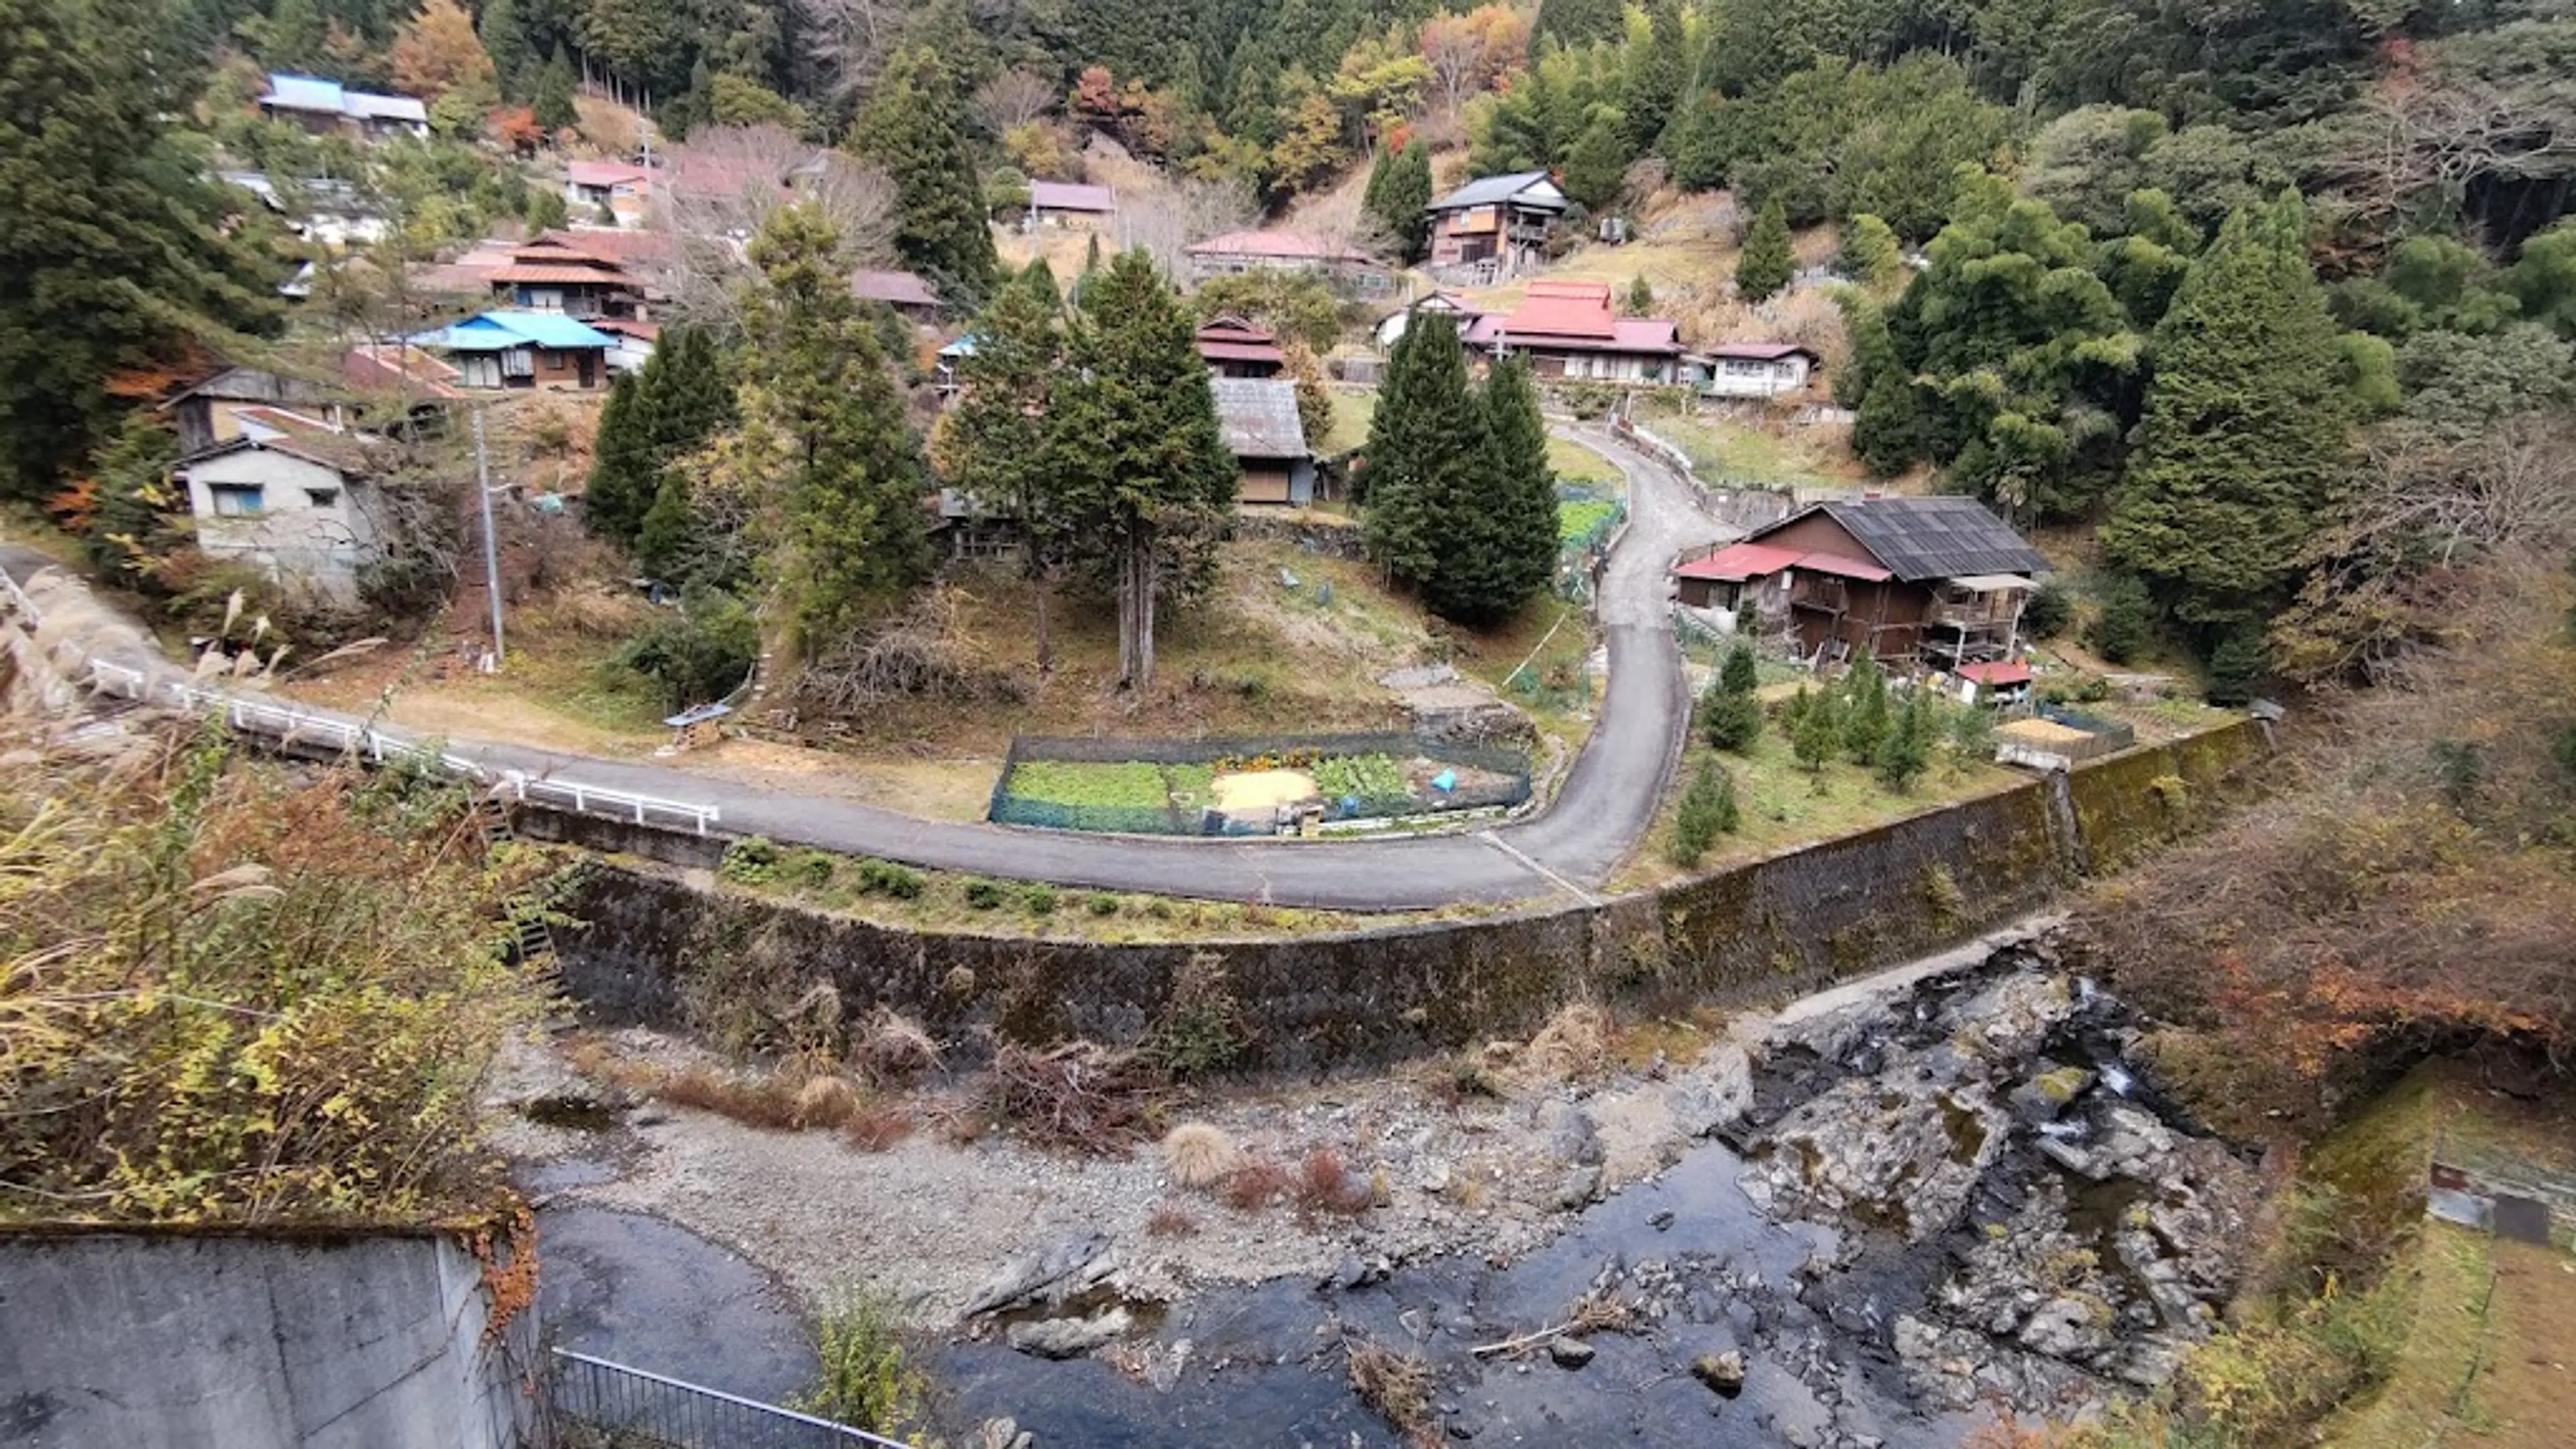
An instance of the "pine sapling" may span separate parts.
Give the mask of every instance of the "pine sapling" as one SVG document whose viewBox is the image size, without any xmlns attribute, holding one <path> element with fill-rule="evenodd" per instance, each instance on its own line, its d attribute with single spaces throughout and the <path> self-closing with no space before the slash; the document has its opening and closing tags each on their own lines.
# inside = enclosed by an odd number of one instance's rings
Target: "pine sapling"
<svg viewBox="0 0 2576 1449">
<path fill-rule="evenodd" d="M 1902 713 L 1880 744 L 1873 762 L 1879 782 L 1892 791 L 1904 794 L 1927 769 L 1934 726 L 1929 707 L 1928 690 L 1916 688 Z"/>
<path fill-rule="evenodd" d="M 1696 866 L 1721 831 L 1732 830 L 1736 810 L 1730 778 L 1711 761 L 1702 761 L 1677 810 L 1669 854 L 1675 864 L 1686 867 Z"/>
<path fill-rule="evenodd" d="M 1762 727 L 1762 713 L 1756 691 L 1756 671 L 1752 649 L 1740 641 L 1729 652 L 1703 702 L 1703 730 L 1711 746 L 1740 753 L 1750 750 Z"/>
</svg>

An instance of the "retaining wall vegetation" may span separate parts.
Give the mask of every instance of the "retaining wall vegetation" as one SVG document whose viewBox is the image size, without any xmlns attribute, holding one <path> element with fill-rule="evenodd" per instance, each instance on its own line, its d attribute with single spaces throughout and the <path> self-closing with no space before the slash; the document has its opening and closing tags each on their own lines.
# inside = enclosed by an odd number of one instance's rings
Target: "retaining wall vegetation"
<svg viewBox="0 0 2576 1449">
<path fill-rule="evenodd" d="M 1752 1005 L 1946 947 L 2038 906 L 2070 882 L 2132 862 L 2200 822 L 2266 752 L 2259 726 L 2248 720 L 2174 745 L 2139 750 L 1874 828 L 1609 903 L 1308 937 L 1135 944 L 911 931 L 842 917 L 733 889 L 707 890 L 666 871 L 588 864 L 565 909 L 584 924 L 558 934 L 566 985 L 597 1021 L 691 1027 L 736 1045 L 758 1044 L 763 1026 L 823 982 L 838 991 L 847 1021 L 882 1003 L 916 1019 L 961 1059 L 973 1060 L 1000 1039 L 1039 1044 L 1076 1037 L 1131 1046 L 1176 1019 L 1175 995 L 1219 972 L 1247 1041 L 1237 1065 L 1252 1069 L 1315 1070 L 1399 1059 L 1529 1030 L 1569 998 L 1671 991 L 1721 1005 Z"/>
</svg>

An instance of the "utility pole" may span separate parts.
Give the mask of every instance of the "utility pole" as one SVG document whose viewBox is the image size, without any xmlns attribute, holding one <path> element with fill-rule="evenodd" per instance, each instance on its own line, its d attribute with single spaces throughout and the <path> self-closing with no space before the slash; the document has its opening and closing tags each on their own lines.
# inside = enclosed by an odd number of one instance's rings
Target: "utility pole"
<svg viewBox="0 0 2576 1449">
<path fill-rule="evenodd" d="M 501 582 L 498 575 L 497 549 L 492 510 L 483 411 L 479 406 L 472 415 L 472 429 L 477 471 L 477 487 L 492 635 L 491 669 L 497 671 L 503 660 L 504 654 Z"/>
</svg>

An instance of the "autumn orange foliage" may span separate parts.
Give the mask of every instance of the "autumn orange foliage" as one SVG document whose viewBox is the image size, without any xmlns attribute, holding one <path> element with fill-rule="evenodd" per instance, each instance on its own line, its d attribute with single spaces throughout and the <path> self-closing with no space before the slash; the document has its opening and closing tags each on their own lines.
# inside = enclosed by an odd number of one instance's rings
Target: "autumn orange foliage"
<svg viewBox="0 0 2576 1449">
<path fill-rule="evenodd" d="M 2427 1052 L 2491 1043 L 2527 1050 L 2554 1066 L 2576 1033 L 2576 656 L 2576 578 L 2548 557 L 2487 561 L 2454 596 L 2449 628 L 2411 655 L 2386 686 L 2314 702 L 2269 768 L 2288 785 L 2208 836 L 2184 844 L 2101 894 L 2083 916 L 2111 976 L 2134 999 L 2184 1026 L 2160 1040 L 2159 1057 L 2218 1120 L 2251 1133 L 2288 1127 Z"/>
</svg>

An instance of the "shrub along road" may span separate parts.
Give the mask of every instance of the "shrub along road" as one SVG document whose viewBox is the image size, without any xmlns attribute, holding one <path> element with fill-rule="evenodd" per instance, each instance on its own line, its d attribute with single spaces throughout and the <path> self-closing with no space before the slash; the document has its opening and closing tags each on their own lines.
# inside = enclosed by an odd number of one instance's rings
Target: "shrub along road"
<svg viewBox="0 0 2576 1449">
<path fill-rule="evenodd" d="M 719 808 L 724 831 L 856 855 L 883 857 L 922 867 L 1078 887 L 1354 911 L 1425 910 L 1463 902 L 1498 903 L 1564 894 L 1583 898 L 1617 867 L 1651 825 L 1688 725 L 1691 705 L 1667 611 L 1667 568 L 1681 549 L 1730 537 L 1735 531 L 1700 511 L 1693 486 L 1590 429 L 1580 439 L 1616 464 L 1627 480 L 1632 518 L 1603 578 L 1598 607 L 1608 646 L 1608 685 L 1599 720 L 1554 800 L 1534 816 L 1493 830 L 1453 835 L 1325 842 L 1163 840 L 924 820 L 864 805 L 733 784 L 674 768 L 547 752 L 496 741 L 449 738 L 445 748 L 487 768 Z M 179 666 L 138 648 L 139 632 L 118 628 L 93 642 L 101 656 L 176 677 Z M 22 581 L 51 562 L 29 550 L 0 545 L 0 566 Z M 354 719 L 297 704 L 311 714 Z"/>
</svg>

